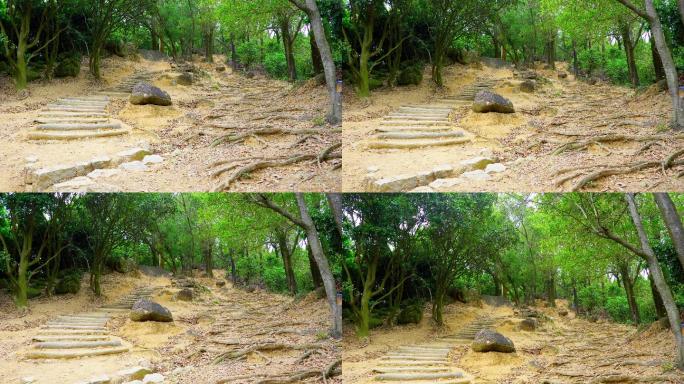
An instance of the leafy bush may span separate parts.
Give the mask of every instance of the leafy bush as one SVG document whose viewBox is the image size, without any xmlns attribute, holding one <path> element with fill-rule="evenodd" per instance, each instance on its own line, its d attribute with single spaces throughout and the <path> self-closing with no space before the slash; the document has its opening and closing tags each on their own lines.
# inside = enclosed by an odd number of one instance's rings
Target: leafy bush
<svg viewBox="0 0 684 384">
<path fill-rule="evenodd" d="M 236 50 L 241 62 L 245 67 L 246 69 L 250 69 L 259 61 L 260 55 L 260 51 L 259 44 L 255 41 L 246 41 L 248 42 L 243 42 L 237 45 Z"/>
<path fill-rule="evenodd" d="M 79 75 L 81 68 L 81 62 L 82 58 L 79 53 L 72 53 L 61 56 L 55 69 L 54 75 L 58 78 L 69 77 L 76 77 Z"/>
<path fill-rule="evenodd" d="M 81 284 L 81 275 L 80 271 L 71 270 L 65 273 L 58 282 L 55 288 L 55 293 L 58 294 L 69 294 L 67 293 L 75 294 L 79 292 Z"/>
<path fill-rule="evenodd" d="M 405 68 L 399 73 L 397 80 L 397 84 L 401 86 L 410 85 L 418 85 L 422 82 L 423 78 L 423 69 L 421 65 L 416 64 Z"/>
<path fill-rule="evenodd" d="M 415 301 L 410 303 L 401 310 L 397 318 L 397 324 L 418 324 L 422 320 L 423 312 L 423 303 L 421 302 Z"/>
</svg>

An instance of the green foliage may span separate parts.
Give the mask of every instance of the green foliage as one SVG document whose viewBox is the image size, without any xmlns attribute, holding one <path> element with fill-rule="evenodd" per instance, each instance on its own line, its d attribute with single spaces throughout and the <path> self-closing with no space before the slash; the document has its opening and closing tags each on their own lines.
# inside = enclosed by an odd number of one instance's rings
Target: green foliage
<svg viewBox="0 0 684 384">
<path fill-rule="evenodd" d="M 72 53 L 70 54 L 65 54 L 61 56 L 55 69 L 54 75 L 58 78 L 69 77 L 76 77 L 80 74 L 82 56 L 78 53 Z"/>
<path fill-rule="evenodd" d="M 420 64 L 416 64 L 414 65 L 408 66 L 401 71 L 397 79 L 397 84 L 402 86 L 409 85 L 418 85 L 422 82 L 423 78 L 423 66 Z"/>
<path fill-rule="evenodd" d="M 55 287 L 55 294 L 74 294 L 78 293 L 80 289 L 81 283 L 82 273 L 78 270 L 72 270 L 68 271 L 65 271 Z"/>
<path fill-rule="evenodd" d="M 420 301 L 415 301 L 411 303 L 407 303 L 407 305 L 401 309 L 397 317 L 397 324 L 418 324 L 422 320 L 423 314 L 424 304 Z"/>
</svg>

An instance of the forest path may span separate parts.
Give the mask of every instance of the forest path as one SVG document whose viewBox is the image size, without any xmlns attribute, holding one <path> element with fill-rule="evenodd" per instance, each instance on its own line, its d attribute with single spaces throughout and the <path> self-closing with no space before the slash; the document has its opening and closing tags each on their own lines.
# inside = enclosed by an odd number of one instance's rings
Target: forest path
<svg viewBox="0 0 684 384">
<path fill-rule="evenodd" d="M 31 84 L 29 97 L 0 100 L 0 121 L 8 121 L 0 129 L 0 137 L 7 145 L 0 146 L 0 164 L 4 165 L 0 177 L 0 190 L 8 191 L 121 192 L 156 192 L 209 191 L 234 178 L 224 187 L 233 191 L 290 191 L 294 189 L 306 191 L 340 190 L 341 159 L 335 147 L 321 162 L 317 158 L 327 149 L 341 143 L 340 129 L 324 124 L 328 97 L 325 87 L 312 80 L 295 84 L 267 78 L 262 74 L 234 73 L 224 65 L 199 62 L 177 64 L 169 61 L 129 60 L 114 57 L 105 59 L 103 66 L 104 83 L 91 79 L 84 68 L 78 78 L 59 79 L 52 82 Z M 148 81 L 171 95 L 173 106 L 131 105 L 128 101 L 131 88 L 139 81 Z M 80 110 L 60 113 L 75 114 L 60 122 L 46 120 L 41 109 L 51 109 L 53 104 Z M 29 135 L 37 135 L 88 136 L 77 140 L 30 140 Z M 37 129 L 36 120 L 43 124 L 71 124 L 60 131 Z M 192 74 L 192 85 L 178 80 L 188 71 Z M 40 182 L 34 180 L 35 171 L 42 169 Z M 221 143 L 214 143 L 226 134 L 231 138 Z M 125 130 L 129 133 L 114 136 L 94 137 L 118 133 Z M 157 154 L 145 161 L 145 155 Z M 104 116 L 101 109 L 107 100 Z"/>
<path fill-rule="evenodd" d="M 507 67 L 467 67 L 455 65 L 445 69 L 446 90 L 436 90 L 431 86 L 428 73 L 420 86 L 376 90 L 370 100 L 364 101 L 352 98 L 345 106 L 344 141 L 344 191 L 378 190 L 384 187 L 372 185 L 377 180 L 404 175 L 403 180 L 395 180 L 392 190 L 409 191 L 415 184 L 420 192 L 494 191 L 499 192 L 592 190 L 682 190 L 683 185 L 677 176 L 684 168 L 678 161 L 665 172 L 656 172 L 657 166 L 684 144 L 684 136 L 667 130 L 670 102 L 666 93 L 657 91 L 656 86 L 637 92 L 628 88 L 600 82 L 592 85 L 567 73 L 567 63 L 558 63 L 558 70 L 545 69 L 540 66 L 532 71 L 516 71 Z M 493 91 L 511 100 L 516 110 L 515 114 L 476 113 L 468 106 L 457 109 L 450 120 L 472 140 L 454 147 L 432 147 L 407 151 L 392 149 L 377 151 L 368 150 L 368 142 L 372 141 L 386 114 L 408 103 L 420 104 L 444 97 L 474 82 L 478 77 L 497 80 Z M 442 165 L 449 165 L 453 171 L 441 180 L 426 183 L 425 173 Z M 487 172 L 482 172 L 484 164 L 461 164 L 482 157 L 501 163 Z M 521 92 L 520 85 L 531 78 L 537 87 L 533 93 Z M 645 163 L 641 168 L 635 165 Z M 418 185 L 411 178 L 418 179 Z"/>
</svg>

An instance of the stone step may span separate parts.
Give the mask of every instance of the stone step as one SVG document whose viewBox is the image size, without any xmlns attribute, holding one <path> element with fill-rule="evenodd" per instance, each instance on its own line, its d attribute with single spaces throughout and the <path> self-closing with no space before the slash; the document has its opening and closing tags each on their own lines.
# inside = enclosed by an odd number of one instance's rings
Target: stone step
<svg viewBox="0 0 684 384">
<path fill-rule="evenodd" d="M 33 344 L 34 347 L 38 349 L 66 349 L 89 348 L 110 347 L 114 347 L 121 346 L 121 341 L 117 340 L 109 340 L 107 341 L 60 341 L 38 342 Z"/>
<path fill-rule="evenodd" d="M 48 105 L 43 111 L 49 111 L 72 112 L 100 112 L 100 113 L 104 112 L 105 108 L 93 107 L 76 107 L 70 106 Z"/>
<path fill-rule="evenodd" d="M 43 130 L 73 131 L 86 130 L 98 130 L 121 129 L 121 124 L 117 122 L 115 123 L 78 123 L 74 124 L 70 123 L 56 123 L 42 124 L 37 126 L 36 129 Z"/>
<path fill-rule="evenodd" d="M 29 132 L 28 139 L 33 140 L 71 140 L 102 137 L 108 137 L 128 134 L 130 132 L 126 129 L 121 129 L 115 130 L 110 130 L 87 132 L 80 131 L 74 132 Z"/>
<path fill-rule="evenodd" d="M 89 322 L 84 321 L 62 320 L 55 320 L 47 323 L 45 324 L 48 325 L 53 326 L 70 325 L 87 326 L 91 326 L 104 327 L 106 324 L 106 322 L 97 322 L 93 321 Z"/>
<path fill-rule="evenodd" d="M 104 123 L 109 122 L 109 118 L 103 118 L 93 117 L 89 118 L 69 117 L 59 117 L 53 118 L 39 117 L 34 120 L 34 122 L 39 123 L 45 124 L 56 123 Z"/>
<path fill-rule="evenodd" d="M 470 138 L 459 138 L 443 140 L 422 140 L 410 142 L 402 141 L 371 141 L 368 145 L 369 148 L 374 149 L 408 149 L 429 147 L 458 145 L 470 142 Z"/>
<path fill-rule="evenodd" d="M 376 135 L 376 139 L 382 139 L 411 140 L 415 139 L 436 138 L 444 138 L 463 137 L 465 133 L 457 131 L 452 132 L 422 132 L 412 133 L 408 132 L 388 133 L 384 133 Z"/>
<path fill-rule="evenodd" d="M 105 335 L 109 332 L 105 330 L 70 330 L 48 329 L 40 329 L 38 335 L 40 336 L 57 335 L 61 336 L 68 335 Z"/>
<path fill-rule="evenodd" d="M 408 132 L 412 131 L 431 132 L 436 132 L 449 131 L 453 128 L 450 126 L 388 126 L 386 127 L 380 127 L 375 129 L 376 132 Z"/>
<path fill-rule="evenodd" d="M 419 121 L 401 120 L 394 120 L 390 121 L 383 121 L 379 124 L 389 126 L 402 126 L 411 125 L 418 126 L 416 125 L 429 126 L 450 126 L 453 124 L 447 120 L 438 121 L 432 120 Z"/>
<path fill-rule="evenodd" d="M 402 350 L 418 350 L 433 351 L 437 351 L 447 353 L 452 349 L 448 348 L 438 347 L 428 346 L 401 346 L 397 349 Z"/>
<path fill-rule="evenodd" d="M 445 365 L 448 361 L 441 359 L 439 360 L 382 360 L 382 365 L 385 366 L 428 366 L 441 365 Z"/>
<path fill-rule="evenodd" d="M 107 340 L 111 337 L 108 335 L 65 335 L 43 336 L 38 336 L 32 336 L 32 341 L 41 342 L 66 341 L 94 341 Z"/>
<path fill-rule="evenodd" d="M 108 117 L 108 114 L 101 112 L 62 112 L 54 111 L 52 112 L 40 112 L 38 117 L 52 118 L 75 117 Z"/>
<path fill-rule="evenodd" d="M 90 105 L 97 106 L 107 106 L 110 101 L 105 99 L 97 100 L 89 99 L 91 100 L 80 99 L 76 99 L 70 98 L 72 99 L 58 99 L 51 104 L 66 105 L 79 105 L 92 106 Z"/>
<path fill-rule="evenodd" d="M 446 366 L 444 367 L 377 367 L 373 369 L 373 372 L 380 373 L 395 373 L 416 372 L 440 372 L 447 371 L 451 370 L 451 367 Z"/>
<path fill-rule="evenodd" d="M 380 381 L 394 380 L 403 381 L 426 380 L 452 379 L 457 378 L 463 378 L 463 374 L 459 372 L 450 372 L 448 373 L 418 373 L 414 374 L 402 373 L 394 373 L 380 374 L 375 377 L 375 380 Z"/>
<path fill-rule="evenodd" d="M 62 324 L 58 324 L 52 325 L 48 324 L 42 329 L 62 329 L 85 330 L 106 330 L 106 328 L 96 325 L 80 325 Z"/>
<path fill-rule="evenodd" d="M 431 356 L 415 355 L 386 355 L 382 360 L 412 360 L 416 361 L 420 360 L 431 361 L 442 361 L 442 360 L 446 362 L 446 355 L 440 355 L 440 357 Z"/>
<path fill-rule="evenodd" d="M 26 359 L 63 359 L 94 356 L 123 353 L 127 352 L 130 348 L 123 346 L 119 347 L 86 349 L 79 349 L 62 351 L 58 350 L 52 351 L 51 350 L 45 351 L 32 351 L 26 354 Z"/>
</svg>

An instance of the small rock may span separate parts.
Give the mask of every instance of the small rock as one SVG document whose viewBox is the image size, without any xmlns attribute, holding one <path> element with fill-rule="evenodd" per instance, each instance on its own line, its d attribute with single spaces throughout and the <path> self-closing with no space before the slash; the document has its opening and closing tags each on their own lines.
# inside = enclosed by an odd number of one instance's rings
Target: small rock
<svg viewBox="0 0 684 384">
<path fill-rule="evenodd" d="M 515 111 L 514 107 L 511 101 L 491 91 L 483 90 L 479 92 L 475 97 L 472 109 L 477 113 L 487 113 L 491 112 L 504 113 L 514 113 Z"/>
<path fill-rule="evenodd" d="M 379 167 L 375 166 L 371 166 L 367 168 L 367 172 L 370 173 L 374 173 L 379 171 Z"/>
<path fill-rule="evenodd" d="M 87 177 L 91 178 L 92 179 L 101 178 L 105 178 L 113 176 L 122 172 L 118 169 L 96 169 L 88 174 Z"/>
<path fill-rule="evenodd" d="M 489 165 L 494 163 L 495 161 L 494 159 L 487 157 L 481 156 L 465 160 L 460 162 L 460 165 L 464 166 L 468 170 L 484 170 Z"/>
<path fill-rule="evenodd" d="M 565 72 L 558 72 L 558 78 L 561 79 L 566 79 L 568 76 L 569 75 Z"/>
<path fill-rule="evenodd" d="M 446 190 L 455 186 L 462 183 L 463 181 L 462 179 L 458 178 L 448 178 L 444 179 L 438 179 L 432 182 L 429 186 L 433 189 L 439 192 Z"/>
<path fill-rule="evenodd" d="M 427 186 L 420 186 L 410 191 L 410 192 L 415 193 L 431 193 L 435 191 L 431 188 L 432 187 Z"/>
<path fill-rule="evenodd" d="M 183 72 L 185 73 L 180 74 L 176 79 L 177 84 L 187 86 L 192 85 L 194 82 L 194 77 L 192 73 L 188 72 Z"/>
<path fill-rule="evenodd" d="M 450 176 L 451 176 L 454 171 L 454 169 L 451 165 L 447 164 L 443 164 L 435 167 L 432 171 L 432 176 L 430 176 L 434 179 L 439 178 L 446 178 Z"/>
<path fill-rule="evenodd" d="M 80 176 L 82 177 L 77 177 L 71 180 L 53 185 L 52 188 L 54 191 L 65 192 L 76 191 L 80 191 L 85 188 L 94 185 L 95 183 L 93 180 L 85 176 Z"/>
<path fill-rule="evenodd" d="M 115 156 L 115 164 L 118 164 L 131 161 L 142 160 L 146 156 L 151 154 L 148 149 L 141 147 L 136 147 L 117 153 Z"/>
<path fill-rule="evenodd" d="M 140 82 L 133 88 L 129 101 L 134 105 L 145 105 L 150 104 L 164 106 L 170 106 L 172 103 L 170 95 L 166 92 L 148 83 Z"/>
<path fill-rule="evenodd" d="M 154 374 L 149 374 L 144 377 L 143 380 L 143 384 L 154 383 L 163 383 L 164 381 L 164 376 L 158 373 L 152 373 Z"/>
<path fill-rule="evenodd" d="M 159 304 L 146 299 L 139 299 L 133 306 L 130 315 L 131 320 L 139 322 L 147 321 L 168 322 L 172 322 L 173 320 L 171 312 L 166 308 Z"/>
<path fill-rule="evenodd" d="M 501 173 L 505 171 L 507 167 L 503 164 L 499 163 L 495 163 L 493 164 L 488 164 L 485 169 L 485 172 L 489 174 L 490 173 Z"/>
<path fill-rule="evenodd" d="M 185 288 L 177 292 L 176 297 L 177 299 L 183 301 L 192 301 L 193 297 L 193 292 L 191 289 Z"/>
<path fill-rule="evenodd" d="M 90 160 L 90 163 L 94 170 L 95 169 L 106 168 L 110 166 L 112 160 L 110 157 L 106 156 L 99 156 L 101 157 L 96 157 Z"/>
<path fill-rule="evenodd" d="M 536 87 L 536 82 L 533 80 L 524 80 L 520 85 L 520 90 L 523 92 L 528 93 L 532 93 L 535 91 Z"/>
<path fill-rule="evenodd" d="M 120 164 L 119 167 L 121 169 L 131 171 L 144 171 L 148 170 L 148 167 L 141 161 L 131 161 L 133 162 L 128 162 Z"/>
<path fill-rule="evenodd" d="M 164 159 L 162 156 L 156 155 L 148 155 L 144 157 L 142 161 L 145 164 L 156 164 L 161 163 L 165 160 Z"/>
<path fill-rule="evenodd" d="M 564 309 L 559 309 L 558 312 L 559 315 L 564 317 L 568 315 L 568 311 Z"/>
<path fill-rule="evenodd" d="M 110 378 L 106 375 L 99 375 L 101 376 L 94 377 L 89 379 L 86 383 L 89 384 L 110 384 L 111 382 L 111 378 Z"/>
<path fill-rule="evenodd" d="M 117 372 L 117 375 L 127 381 L 143 379 L 147 374 L 153 373 L 151 369 L 141 366 L 137 366 L 126 369 Z"/>
<path fill-rule="evenodd" d="M 472 344 L 473 351 L 478 352 L 497 352 L 510 353 L 515 352 L 515 348 L 513 342 L 508 338 L 499 333 L 489 330 L 484 329 L 477 333 Z"/>
<path fill-rule="evenodd" d="M 524 320 L 519 324 L 519 328 L 524 331 L 535 331 L 537 326 L 537 320 L 532 318 L 528 318 Z"/>
<path fill-rule="evenodd" d="M 31 377 L 25 377 L 20 379 L 20 384 L 30 384 L 35 383 L 35 378 Z"/>
<path fill-rule="evenodd" d="M 462 177 L 468 179 L 478 181 L 488 181 L 492 179 L 492 177 L 483 170 L 477 170 L 473 171 L 462 173 Z"/>
<path fill-rule="evenodd" d="M 34 156 L 29 156 L 25 158 L 26 163 L 32 164 L 30 163 L 36 163 L 38 161 L 38 157 Z"/>
<path fill-rule="evenodd" d="M 226 284 L 226 282 L 222 280 L 220 280 L 216 282 L 216 286 L 219 287 L 224 287 Z"/>
</svg>

